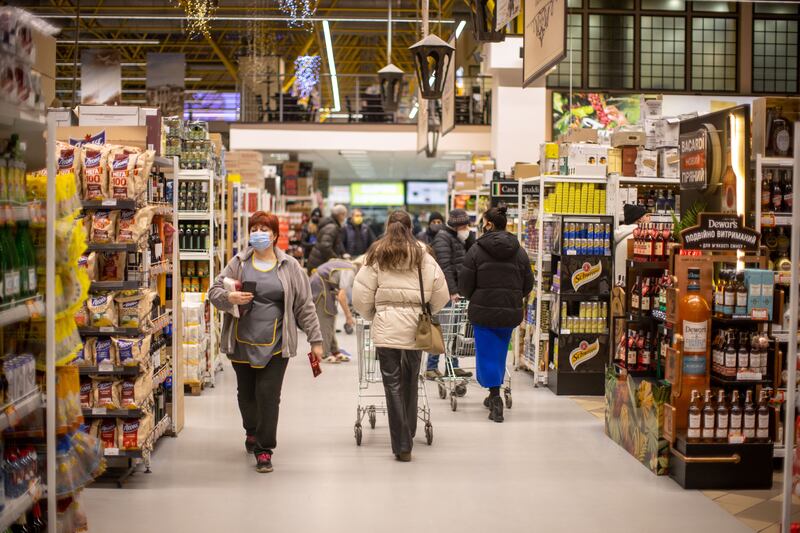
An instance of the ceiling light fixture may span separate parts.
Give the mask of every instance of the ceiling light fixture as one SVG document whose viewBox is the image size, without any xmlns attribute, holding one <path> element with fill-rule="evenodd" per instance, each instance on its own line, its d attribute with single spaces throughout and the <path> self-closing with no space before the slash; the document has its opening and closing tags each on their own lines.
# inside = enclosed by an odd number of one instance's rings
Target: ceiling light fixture
<svg viewBox="0 0 800 533">
<path fill-rule="evenodd" d="M 186 15 L 188 33 L 190 37 L 210 36 L 210 22 L 217 9 L 219 3 L 214 0 L 175 0 L 179 7 L 183 8 Z"/>
<path fill-rule="evenodd" d="M 152 20 L 156 21 L 173 20 L 182 21 L 188 17 L 182 16 L 134 15 L 123 14 L 117 15 L 98 15 L 81 13 L 81 20 L 111 20 L 118 21 L 122 18 L 128 20 Z M 384 24 L 388 22 L 388 17 L 376 17 L 372 18 L 364 17 L 308 17 L 305 22 L 319 22 L 327 20 L 332 22 L 355 23 L 376 23 Z M 258 21 L 287 22 L 292 21 L 291 17 L 285 16 L 214 16 L 213 21 L 232 21 L 237 22 Z M 67 14 L 37 14 L 37 18 L 48 19 L 68 19 L 73 20 L 76 16 Z M 393 19 L 393 23 L 419 24 L 423 20 L 419 18 L 403 18 L 399 19 Z M 457 22 L 453 19 L 437 19 L 435 23 L 445 25 L 452 25 Z"/>
<path fill-rule="evenodd" d="M 322 24 L 326 48 L 333 95 L 334 107 L 330 110 L 333 112 L 338 112 L 341 110 L 338 80 L 334 58 L 330 29 L 328 20 L 323 20 Z"/>
<path fill-rule="evenodd" d="M 419 110 L 419 108 L 418 104 L 415 104 L 413 108 L 410 110 L 409 115 L 408 114 L 409 119 L 413 119 L 417 114 Z"/>
<path fill-rule="evenodd" d="M 461 20 L 456 28 L 455 33 L 456 39 L 458 39 L 465 28 L 466 24 L 466 20 Z"/>
<path fill-rule="evenodd" d="M 160 45 L 162 41 L 153 39 L 143 39 L 139 40 L 133 39 L 100 39 L 90 40 L 79 39 L 76 44 L 95 45 Z M 55 44 L 75 44 L 76 41 L 71 39 L 65 39 L 61 40 L 57 40 Z"/>
</svg>

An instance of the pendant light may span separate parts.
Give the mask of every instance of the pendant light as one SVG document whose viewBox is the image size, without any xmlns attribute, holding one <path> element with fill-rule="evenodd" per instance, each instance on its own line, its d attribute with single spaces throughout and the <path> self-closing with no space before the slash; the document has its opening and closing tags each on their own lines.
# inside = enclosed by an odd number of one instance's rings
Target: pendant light
<svg viewBox="0 0 800 533">
<path fill-rule="evenodd" d="M 422 24 L 423 34 L 423 39 L 409 47 L 414 56 L 417 76 L 422 98 L 428 100 L 441 99 L 447 72 L 453 58 L 455 48 L 434 34 L 428 34 L 428 22 L 429 0 L 423 0 Z"/>
<path fill-rule="evenodd" d="M 495 29 L 497 18 L 497 0 L 469 0 L 473 29 L 473 34 L 476 40 L 480 42 L 501 42 L 505 40 L 505 33 L 504 29 Z"/>
<path fill-rule="evenodd" d="M 403 71 L 392 63 L 392 0 L 389 0 L 388 5 L 387 59 L 388 64 L 378 71 L 380 86 L 381 100 L 384 111 L 389 112 L 394 112 L 398 109 L 402 86 Z"/>
</svg>

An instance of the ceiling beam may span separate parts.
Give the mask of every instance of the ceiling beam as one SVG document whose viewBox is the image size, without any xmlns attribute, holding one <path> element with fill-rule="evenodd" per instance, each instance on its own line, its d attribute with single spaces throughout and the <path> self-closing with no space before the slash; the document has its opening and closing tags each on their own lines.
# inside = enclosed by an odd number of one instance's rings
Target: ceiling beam
<svg viewBox="0 0 800 533">
<path fill-rule="evenodd" d="M 225 54 L 220 48 L 214 39 L 207 33 L 205 36 L 206 41 L 211 47 L 214 53 L 220 60 L 234 81 L 238 81 L 238 73 L 237 69 L 231 62 Z"/>
</svg>

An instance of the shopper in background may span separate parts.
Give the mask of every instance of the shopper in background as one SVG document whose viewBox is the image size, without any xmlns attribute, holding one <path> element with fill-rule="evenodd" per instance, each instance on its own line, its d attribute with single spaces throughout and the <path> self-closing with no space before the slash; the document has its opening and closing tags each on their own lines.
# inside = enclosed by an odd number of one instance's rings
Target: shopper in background
<svg viewBox="0 0 800 533">
<path fill-rule="evenodd" d="M 355 263 L 342 259 L 331 259 L 316 269 L 311 275 L 310 280 L 312 294 L 316 307 L 316 311 L 322 333 L 324 362 L 331 363 L 350 362 L 350 357 L 340 351 L 336 337 L 336 328 L 335 324 L 338 312 L 337 303 L 342 307 L 345 315 L 347 329 L 351 331 L 354 323 L 348 300 L 348 292 L 351 292 L 357 268 Z"/>
<path fill-rule="evenodd" d="M 439 265 L 444 273 L 450 295 L 450 305 L 459 299 L 458 288 L 458 270 L 463 262 L 466 251 L 465 243 L 471 233 L 469 228 L 470 218 L 464 209 L 454 209 L 450 212 L 446 225 L 437 232 L 433 240 L 432 247 Z M 439 355 L 429 355 L 427 362 L 426 378 L 435 379 L 443 377 L 442 373 L 438 371 Z M 455 377 L 471 377 L 472 373 L 459 368 L 458 358 L 450 357 Z"/>
<path fill-rule="evenodd" d="M 369 225 L 364 223 L 363 212 L 357 208 L 353 210 L 352 215 L 348 220 L 342 230 L 342 239 L 345 252 L 353 258 L 358 257 L 366 253 L 369 248 L 376 239 L 376 237 Z"/>
<path fill-rule="evenodd" d="M 347 217 L 347 209 L 344 205 L 338 204 L 333 207 L 331 216 L 322 219 L 319 224 L 317 236 L 317 241 L 310 254 L 308 264 L 309 273 L 314 269 L 320 266 L 330 259 L 336 257 L 344 257 L 346 254 L 342 242 L 341 229 Z"/>
<path fill-rule="evenodd" d="M 298 327 L 304 331 L 311 346 L 311 356 L 318 361 L 322 358 L 322 336 L 307 275 L 297 261 L 275 246 L 279 233 L 279 219 L 273 214 L 258 210 L 249 219 L 250 246 L 232 259 L 210 287 L 208 297 L 213 305 L 224 312 L 219 349 L 232 360 L 238 383 L 238 402 L 246 435 L 245 446 L 248 453 L 254 453 L 257 460 L 257 472 L 272 472 L 272 456 L 275 446 L 282 384 L 289 358 L 296 355 Z M 243 292 L 242 287 L 255 286 L 254 292 Z"/>
<path fill-rule="evenodd" d="M 426 229 L 417 233 L 417 239 L 425 244 L 432 245 L 434 239 L 439 230 L 444 226 L 444 217 L 438 212 L 431 212 L 428 219 L 428 225 Z"/>
<path fill-rule="evenodd" d="M 518 239 L 506 230 L 507 220 L 506 207 L 493 207 L 483 215 L 484 233 L 466 255 L 458 277 L 460 294 L 469 300 L 468 316 L 474 330 L 478 382 L 489 390 L 489 395 L 484 401 L 484 405 L 490 409 L 489 419 L 498 422 L 504 422 L 503 401 L 499 394 L 504 378 L 508 347 L 512 332 L 523 320 L 524 300 L 533 288 L 533 278 L 528 254 L 520 245 Z"/>
<path fill-rule="evenodd" d="M 305 223 L 301 232 L 301 245 L 303 249 L 305 260 L 308 260 L 310 254 L 317 241 L 317 235 L 318 227 L 322 214 L 321 210 L 318 208 L 314 208 L 310 213 L 308 222 Z"/>
<path fill-rule="evenodd" d="M 403 211 L 395 211 L 389 216 L 385 235 L 372 246 L 367 254 L 364 265 L 356 275 L 353 293 L 353 303 L 358 312 L 371 322 L 372 343 L 376 346 L 385 392 L 393 453 L 399 461 L 410 462 L 417 421 L 418 379 L 422 353 L 415 348 L 417 327 L 422 308 L 420 278 L 426 303 L 430 302 L 431 312 L 436 313 L 448 302 L 449 294 L 444 274 L 423 244 L 415 240 L 409 214 Z"/>
</svg>

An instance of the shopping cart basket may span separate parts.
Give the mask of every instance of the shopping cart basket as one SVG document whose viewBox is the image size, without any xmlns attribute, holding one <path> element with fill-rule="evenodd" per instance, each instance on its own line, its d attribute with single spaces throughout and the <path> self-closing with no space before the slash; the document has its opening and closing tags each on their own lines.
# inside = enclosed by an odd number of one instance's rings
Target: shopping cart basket
<svg viewBox="0 0 800 533">
<path fill-rule="evenodd" d="M 460 367 L 463 359 L 475 358 L 476 354 L 473 326 L 469 321 L 467 316 L 468 300 L 462 299 L 443 309 L 437 316 L 442 329 L 445 351 L 445 372 L 442 377 L 437 378 L 439 397 L 446 400 L 449 395 L 452 412 L 456 411 L 458 406 L 458 398 L 466 395 L 468 385 L 472 382 L 472 378 L 456 376 L 454 367 L 451 358 L 459 358 Z M 508 409 L 512 408 L 511 377 L 506 364 L 504 391 L 505 403 Z M 475 369 L 475 363 L 468 368 Z"/>
<path fill-rule="evenodd" d="M 354 435 L 358 446 L 362 445 L 362 420 L 367 416 L 371 429 L 375 428 L 377 420 L 377 413 L 386 414 L 387 410 L 380 369 L 376 352 L 371 336 L 371 322 L 356 316 L 357 355 L 359 379 L 358 388 L 358 396 L 357 417 L 354 427 Z M 428 445 L 433 443 L 433 428 L 430 418 L 430 411 L 423 374 L 419 375 L 418 411 L 417 416 L 424 424 L 425 437 Z"/>
</svg>

